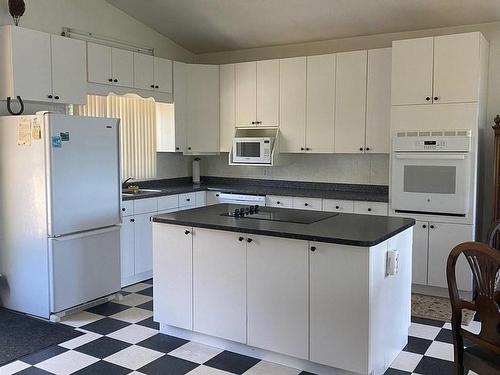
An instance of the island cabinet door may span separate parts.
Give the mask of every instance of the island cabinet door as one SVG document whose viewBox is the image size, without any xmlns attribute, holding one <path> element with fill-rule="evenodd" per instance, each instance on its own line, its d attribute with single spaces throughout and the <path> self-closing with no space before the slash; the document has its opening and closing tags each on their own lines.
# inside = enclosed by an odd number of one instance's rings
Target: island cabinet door
<svg viewBox="0 0 500 375">
<path fill-rule="evenodd" d="M 154 320 L 155 321 L 173 326 L 191 330 L 192 324 L 192 228 L 188 227 L 158 223 L 153 223 L 153 267 L 154 289 L 157 291 L 153 302 Z"/>
<path fill-rule="evenodd" d="M 310 242 L 310 361 L 359 373 L 368 373 L 368 353 L 370 340 L 369 305 L 369 249 L 365 248 L 315 242 Z"/>
<path fill-rule="evenodd" d="M 195 228 L 193 236 L 193 270 L 194 330 L 203 333 L 246 344 L 246 237 L 238 233 Z"/>
<path fill-rule="evenodd" d="M 247 293 L 248 345 L 253 346 L 304 359 L 308 357 L 308 242 L 288 239 L 262 236 L 248 235 L 247 252 Z"/>
</svg>

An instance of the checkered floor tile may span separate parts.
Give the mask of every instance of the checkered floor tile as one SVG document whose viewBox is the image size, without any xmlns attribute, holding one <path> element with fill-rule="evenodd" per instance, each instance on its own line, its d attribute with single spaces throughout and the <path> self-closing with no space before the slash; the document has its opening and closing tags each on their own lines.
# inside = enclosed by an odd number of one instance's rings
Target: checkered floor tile
<svg viewBox="0 0 500 375">
<path fill-rule="evenodd" d="M 313 375 L 306 372 L 174 337 L 158 333 L 158 324 L 152 320 L 152 280 L 123 289 L 124 298 L 120 301 L 109 302 L 72 315 L 63 319 L 62 323 L 73 327 L 85 334 L 71 340 L 19 359 L 0 368 L 0 375 L 21 374 L 50 374 L 63 375 L 67 374 L 118 375 L 124 374 L 215 375 L 233 374 L 262 375 Z M 392 364 L 386 375 L 441 375 L 454 374 L 452 337 L 450 323 L 417 318 L 413 318 L 409 333 L 408 345 Z M 467 329 L 477 332 L 480 327 L 479 322 L 473 320 Z"/>
</svg>

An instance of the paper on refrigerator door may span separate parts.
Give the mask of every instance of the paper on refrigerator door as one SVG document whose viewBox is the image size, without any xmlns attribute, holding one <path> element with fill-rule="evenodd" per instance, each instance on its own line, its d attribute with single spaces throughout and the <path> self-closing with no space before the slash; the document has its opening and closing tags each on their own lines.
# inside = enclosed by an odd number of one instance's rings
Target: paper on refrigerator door
<svg viewBox="0 0 500 375">
<path fill-rule="evenodd" d="M 31 144 L 31 121 L 32 120 L 23 118 L 18 123 L 18 145 L 21 146 L 30 146 Z"/>
</svg>

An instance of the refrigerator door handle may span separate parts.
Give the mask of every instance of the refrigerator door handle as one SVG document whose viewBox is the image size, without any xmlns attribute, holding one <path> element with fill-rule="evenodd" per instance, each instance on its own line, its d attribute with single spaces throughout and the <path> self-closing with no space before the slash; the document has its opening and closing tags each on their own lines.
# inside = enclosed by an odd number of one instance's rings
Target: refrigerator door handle
<svg viewBox="0 0 500 375">
<path fill-rule="evenodd" d="M 110 226 L 112 227 L 108 227 L 100 229 L 81 232 L 79 232 L 74 234 L 52 237 L 50 238 L 57 241 L 65 241 L 78 239 L 88 237 L 105 233 L 120 230 L 120 226 Z"/>
</svg>

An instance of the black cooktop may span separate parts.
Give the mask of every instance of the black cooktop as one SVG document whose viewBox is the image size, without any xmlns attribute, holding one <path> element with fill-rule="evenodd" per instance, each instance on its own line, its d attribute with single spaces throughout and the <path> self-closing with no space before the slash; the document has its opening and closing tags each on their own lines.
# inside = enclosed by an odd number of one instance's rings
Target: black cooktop
<svg viewBox="0 0 500 375">
<path fill-rule="evenodd" d="M 234 217 L 238 219 L 246 219 L 261 220 L 283 222 L 301 224 L 311 224 L 339 215 L 336 213 L 315 211 L 297 210 L 275 210 L 263 207 L 258 207 L 255 211 L 255 206 L 248 206 L 254 208 L 251 210 L 247 210 L 242 214 L 239 213 L 242 211 L 234 212 L 236 211 L 225 212 L 220 215 L 225 216 Z"/>
</svg>

